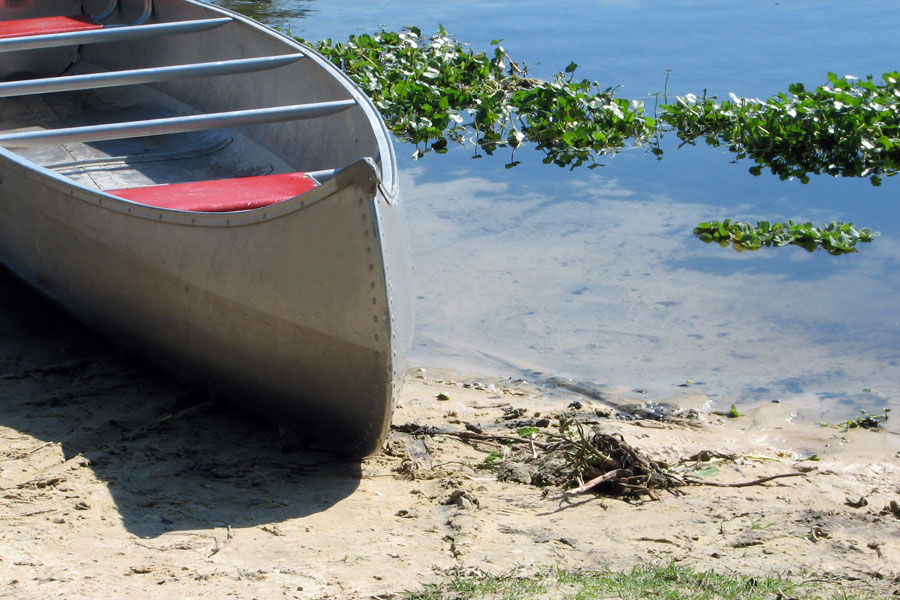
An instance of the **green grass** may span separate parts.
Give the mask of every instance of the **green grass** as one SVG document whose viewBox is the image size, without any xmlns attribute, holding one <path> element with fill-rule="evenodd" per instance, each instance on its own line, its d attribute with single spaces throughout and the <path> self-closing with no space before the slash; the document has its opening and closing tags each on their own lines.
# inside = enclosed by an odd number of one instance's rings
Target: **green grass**
<svg viewBox="0 0 900 600">
<path fill-rule="evenodd" d="M 597 599 L 728 600 L 862 600 L 889 599 L 889 595 L 867 590 L 845 590 L 835 583 L 824 583 L 820 580 L 810 583 L 796 583 L 777 578 L 757 578 L 695 570 L 689 567 L 673 565 L 661 567 L 644 564 L 625 572 L 554 569 L 550 569 L 528 576 L 513 573 L 499 576 L 484 574 L 453 577 L 442 583 L 424 586 L 420 591 L 406 592 L 400 596 L 407 600 L 460 600 L 467 599 L 500 600 L 552 599 L 579 600 Z"/>
</svg>

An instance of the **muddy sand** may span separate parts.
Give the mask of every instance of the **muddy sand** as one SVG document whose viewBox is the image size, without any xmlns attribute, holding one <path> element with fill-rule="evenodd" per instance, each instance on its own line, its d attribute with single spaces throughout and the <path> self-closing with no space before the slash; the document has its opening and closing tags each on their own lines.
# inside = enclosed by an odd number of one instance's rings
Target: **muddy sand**
<svg viewBox="0 0 900 600">
<path fill-rule="evenodd" d="M 542 390 L 500 382 L 484 385 L 421 371 L 411 372 L 394 418 L 395 428 L 383 453 L 364 461 L 342 462 L 322 453 L 298 450 L 270 424 L 224 405 L 204 391 L 186 386 L 91 334 L 3 274 L 0 316 L 0 598 L 148 598 L 384 598 L 458 572 L 526 570 L 548 566 L 626 569 L 640 562 L 679 563 L 722 572 L 831 579 L 841 585 L 871 587 L 888 595 L 900 591 L 900 449 L 897 434 L 793 423 L 790 404 L 764 405 L 735 420 L 686 409 L 666 422 L 617 420 L 607 401 L 550 397 Z M 485 466 L 511 464 L 506 445 L 435 432 L 479 432 L 487 438 L 537 424 L 541 431 L 556 432 L 560 418 L 580 420 L 586 430 L 614 434 L 651 459 L 682 465 L 679 475 L 719 484 L 750 482 L 773 475 L 802 473 L 744 487 L 694 485 L 621 499 L 589 493 L 558 499 L 561 490 L 501 478 L 528 480 L 527 461 L 504 470 Z M 705 398 L 688 396 L 677 399 L 685 407 L 703 407 Z M 539 455 L 541 448 L 516 443 L 519 453 Z"/>
</svg>

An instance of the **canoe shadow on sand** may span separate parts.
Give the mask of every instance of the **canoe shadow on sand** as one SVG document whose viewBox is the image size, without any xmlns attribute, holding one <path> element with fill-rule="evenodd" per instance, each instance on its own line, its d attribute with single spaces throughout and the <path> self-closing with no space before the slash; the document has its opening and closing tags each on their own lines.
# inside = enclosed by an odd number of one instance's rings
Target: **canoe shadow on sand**
<svg viewBox="0 0 900 600">
<path fill-rule="evenodd" d="M 171 532 L 231 526 L 242 527 L 278 522 L 321 512 L 353 493 L 361 477 L 361 462 L 341 462 L 326 454 L 290 451 L 291 441 L 282 437 L 271 423 L 256 418 L 213 399 L 207 391 L 188 386 L 143 360 L 123 351 L 87 329 L 0 267 L 0 428 L 0 434 L 11 437 L 0 445 L 16 450 L 5 450 L 0 472 L 0 488 L 40 484 L 59 476 L 64 481 L 68 467 L 89 461 L 94 475 L 106 485 L 128 532 L 147 539 Z M 31 451 L 21 436 L 33 436 Z"/>
</svg>

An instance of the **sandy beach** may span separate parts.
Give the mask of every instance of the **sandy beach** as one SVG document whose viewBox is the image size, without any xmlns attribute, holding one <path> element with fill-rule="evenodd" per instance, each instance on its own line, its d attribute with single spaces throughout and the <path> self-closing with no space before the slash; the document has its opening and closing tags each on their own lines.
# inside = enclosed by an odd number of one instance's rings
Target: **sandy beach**
<svg viewBox="0 0 900 600">
<path fill-rule="evenodd" d="M 900 501 L 900 445 L 896 434 L 884 431 L 848 430 L 792 421 L 790 404 L 766 404 L 735 420 L 690 409 L 704 406 L 704 398 L 685 395 L 676 400 L 686 409 L 665 421 L 615 419 L 615 399 L 566 398 L 512 382 L 487 382 L 420 370 L 411 370 L 385 451 L 364 461 L 343 462 L 321 453 L 299 450 L 272 425 L 231 408 L 206 391 L 187 386 L 92 334 L 4 274 L 0 305 L 2 405 L 0 419 L 0 597 L 25 598 L 177 597 L 182 598 L 386 598 L 458 572 L 504 572 L 553 566 L 626 569 L 641 562 L 686 564 L 701 569 L 802 579 L 821 576 L 843 586 L 870 587 L 889 596 L 900 588 L 900 511 L 890 508 Z M 803 473 L 746 487 L 695 485 L 622 500 L 590 493 L 559 499 L 559 491 L 506 479 L 484 461 L 493 452 L 502 459 L 505 446 L 491 439 L 475 440 L 435 432 L 482 431 L 484 436 L 515 435 L 524 423 L 552 432 L 561 419 L 578 420 L 593 430 L 619 435 L 632 447 L 703 481 L 729 485 L 787 473 Z"/>
</svg>

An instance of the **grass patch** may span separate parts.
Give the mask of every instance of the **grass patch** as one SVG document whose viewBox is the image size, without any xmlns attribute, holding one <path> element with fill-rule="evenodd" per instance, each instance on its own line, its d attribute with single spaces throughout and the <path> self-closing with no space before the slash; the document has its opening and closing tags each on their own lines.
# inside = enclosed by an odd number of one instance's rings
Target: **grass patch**
<svg viewBox="0 0 900 600">
<path fill-rule="evenodd" d="M 400 596 L 406 600 L 455 600 L 472 599 L 495 600 L 526 600 L 560 599 L 571 600 L 610 599 L 721 600 L 865 600 L 886 599 L 891 596 L 870 590 L 847 590 L 834 583 L 824 583 L 820 580 L 810 583 L 796 583 L 778 578 L 761 578 L 722 574 L 711 571 L 698 571 L 686 566 L 669 565 L 660 567 L 644 564 L 624 572 L 556 569 L 549 569 L 528 575 L 514 573 L 497 576 L 486 574 L 455 576 L 440 584 L 427 585 L 421 591 L 407 592 Z"/>
</svg>

